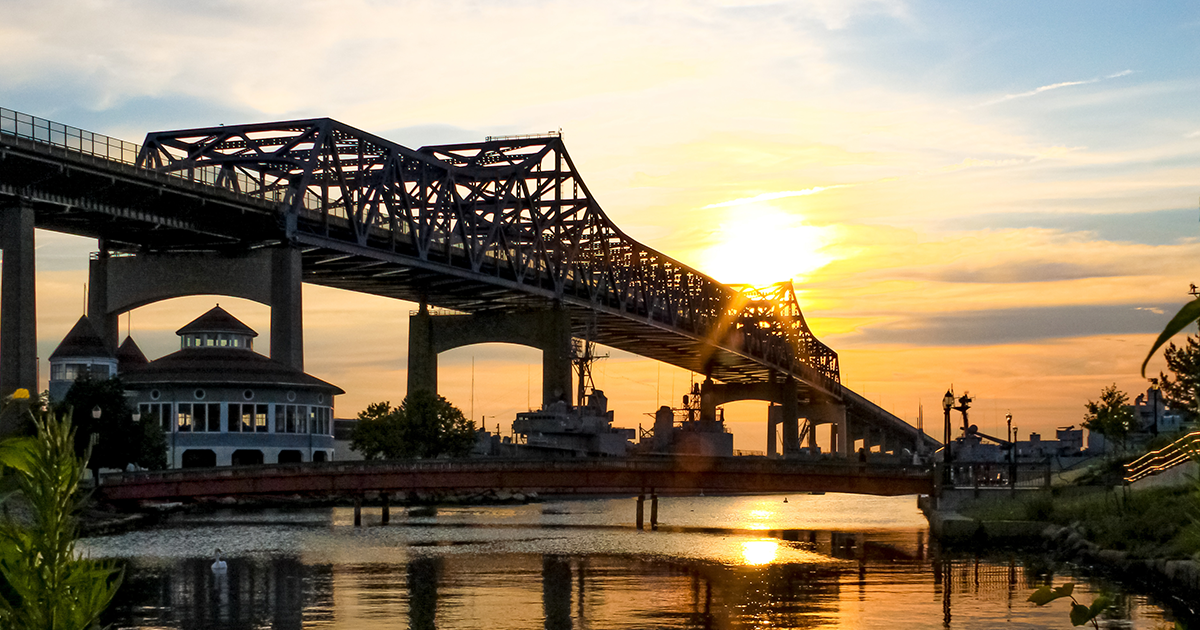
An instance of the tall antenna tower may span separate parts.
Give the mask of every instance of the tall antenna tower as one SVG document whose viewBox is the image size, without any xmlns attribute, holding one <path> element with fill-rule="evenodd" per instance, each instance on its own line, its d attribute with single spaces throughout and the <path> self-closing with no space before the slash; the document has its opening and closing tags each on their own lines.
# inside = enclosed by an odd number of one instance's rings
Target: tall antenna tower
<svg viewBox="0 0 1200 630">
<path fill-rule="evenodd" d="M 596 355 L 596 344 L 592 339 L 594 332 L 595 322 L 593 321 L 586 326 L 583 338 L 573 338 L 572 343 L 572 364 L 576 374 L 577 389 L 576 394 L 576 406 L 582 406 L 585 400 L 585 396 L 595 390 L 592 372 L 592 364 L 601 359 L 608 358 L 608 354 Z"/>
</svg>

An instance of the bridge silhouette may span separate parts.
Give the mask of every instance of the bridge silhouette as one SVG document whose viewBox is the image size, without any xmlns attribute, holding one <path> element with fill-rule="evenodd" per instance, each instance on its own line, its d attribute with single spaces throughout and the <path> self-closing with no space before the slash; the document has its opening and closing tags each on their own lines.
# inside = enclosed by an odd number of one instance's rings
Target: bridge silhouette
<svg viewBox="0 0 1200 630">
<path fill-rule="evenodd" d="M 92 260 L 88 316 L 114 348 L 119 314 L 157 300 L 212 292 L 249 298 L 271 305 L 271 356 L 303 370 L 300 282 L 305 282 L 416 302 L 409 347 L 409 388 L 436 388 L 436 353 L 468 343 L 510 340 L 544 349 L 543 403 L 570 399 L 570 337 L 583 338 L 703 374 L 701 417 L 714 417 L 716 404 L 743 399 L 768 400 L 783 407 L 768 429 L 782 424 L 784 456 L 797 454 L 805 441 L 814 446 L 816 426 L 830 423 L 832 449 L 846 457 L 856 445 L 894 452 L 937 445 L 935 441 L 842 385 L 837 354 L 814 337 L 788 283 L 762 288 L 725 285 L 628 237 L 605 215 L 576 170 L 560 135 L 488 138 L 485 142 L 408 148 L 327 118 L 149 133 L 138 145 L 0 108 L 0 247 L 5 251 L 0 316 L 0 394 L 37 386 L 33 245 L 34 227 L 98 239 L 99 251 Z M 503 321 L 513 330 L 530 317 L 550 317 L 554 338 L 438 338 L 438 314 L 427 307 L 446 308 L 479 321 Z"/>
</svg>

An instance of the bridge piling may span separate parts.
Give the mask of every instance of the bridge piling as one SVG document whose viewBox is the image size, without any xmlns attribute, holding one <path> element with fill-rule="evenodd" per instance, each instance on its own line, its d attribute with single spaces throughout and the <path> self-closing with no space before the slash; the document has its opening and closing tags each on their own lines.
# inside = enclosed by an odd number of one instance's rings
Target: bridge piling
<svg viewBox="0 0 1200 630">
<path fill-rule="evenodd" d="M 382 506 L 381 521 L 382 525 L 387 526 L 390 522 L 390 493 L 385 492 L 382 496 Z"/>
<path fill-rule="evenodd" d="M 651 495 L 650 525 L 652 530 L 657 530 L 658 526 L 658 498 L 656 493 L 652 490 Z"/>
<path fill-rule="evenodd" d="M 361 497 L 356 496 L 354 500 L 354 527 L 361 527 L 362 521 L 361 513 L 362 501 Z"/>
<path fill-rule="evenodd" d="M 20 202 L 7 206 L 0 206 L 0 248 L 3 252 L 2 280 L 0 280 L 0 397 L 7 396 L 21 388 L 26 389 L 32 398 L 38 394 L 37 371 L 35 273 L 35 214 L 32 206 Z M 17 404 L 0 413 L 0 438 L 16 432 L 19 417 L 28 406 Z"/>
<path fill-rule="evenodd" d="M 640 530 L 644 529 L 644 509 L 645 495 L 643 493 L 638 495 L 636 502 L 636 529 Z"/>
</svg>

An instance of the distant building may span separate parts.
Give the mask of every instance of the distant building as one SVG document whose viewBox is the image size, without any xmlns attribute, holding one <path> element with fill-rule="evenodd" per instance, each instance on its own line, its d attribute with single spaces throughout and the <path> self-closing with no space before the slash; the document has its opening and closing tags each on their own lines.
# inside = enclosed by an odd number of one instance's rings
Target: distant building
<svg viewBox="0 0 1200 630">
<path fill-rule="evenodd" d="M 1134 403 L 1125 407 L 1133 414 L 1134 420 L 1133 428 L 1126 441 L 1128 447 L 1134 447 L 1145 443 L 1160 434 L 1172 434 L 1188 429 L 1184 414 L 1167 408 L 1160 389 L 1153 387 L 1135 397 Z M 1108 452 L 1109 447 L 1105 436 L 1095 431 L 1088 431 L 1087 446 L 1089 451 L 1096 453 Z"/>
<path fill-rule="evenodd" d="M 1076 457 L 1081 454 L 1083 443 L 1083 429 L 1072 426 L 1061 427 L 1056 430 L 1056 440 L 1042 440 L 1040 433 L 1030 432 L 1028 440 L 1019 440 L 1015 442 L 1018 460 L 1041 459 L 1056 457 Z"/>
<path fill-rule="evenodd" d="M 103 379 L 118 375 L 142 417 L 156 417 L 167 436 L 169 467 L 176 468 L 328 461 L 334 454 L 333 419 L 334 396 L 344 393 L 340 388 L 252 351 L 256 332 L 218 306 L 178 330 L 181 350 L 149 362 L 132 338 L 126 338 L 115 355 L 110 353 L 86 317 L 80 319 L 51 356 L 50 398 L 61 401 L 75 380 L 85 377 Z"/>
</svg>

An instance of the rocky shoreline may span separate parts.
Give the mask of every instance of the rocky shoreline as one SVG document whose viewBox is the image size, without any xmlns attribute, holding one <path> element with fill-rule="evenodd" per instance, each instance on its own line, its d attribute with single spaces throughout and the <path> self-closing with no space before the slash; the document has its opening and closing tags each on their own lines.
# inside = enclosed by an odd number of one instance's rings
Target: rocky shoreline
<svg viewBox="0 0 1200 630">
<path fill-rule="evenodd" d="M 1122 550 L 1103 548 L 1088 539 L 1086 525 L 1076 522 L 1066 526 L 1042 521 L 985 520 L 966 517 L 952 510 L 939 510 L 929 505 L 928 497 L 923 497 L 920 506 L 929 521 L 931 537 L 947 549 L 968 549 L 976 550 L 1008 548 L 1043 554 L 1053 560 L 1070 564 L 1121 583 L 1133 585 L 1171 603 L 1174 610 L 1193 618 L 1200 614 L 1200 597 L 1200 563 L 1195 558 L 1139 557 Z"/>
</svg>

